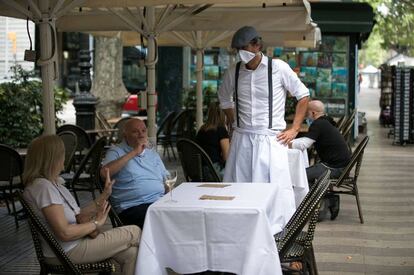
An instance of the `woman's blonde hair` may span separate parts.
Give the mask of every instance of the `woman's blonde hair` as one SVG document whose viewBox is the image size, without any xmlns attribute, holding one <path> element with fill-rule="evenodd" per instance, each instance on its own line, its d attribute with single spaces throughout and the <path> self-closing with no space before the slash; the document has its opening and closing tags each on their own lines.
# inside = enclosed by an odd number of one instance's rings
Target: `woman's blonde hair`
<svg viewBox="0 0 414 275">
<path fill-rule="evenodd" d="M 32 141 L 29 145 L 25 161 L 23 176 L 23 183 L 25 186 L 30 184 L 37 178 L 45 178 L 51 181 L 55 181 L 56 177 L 55 173 L 62 160 L 65 156 L 65 149 L 64 144 L 62 140 L 59 136 L 55 135 L 45 135 L 37 138 Z"/>
<path fill-rule="evenodd" d="M 209 107 L 207 115 L 207 120 L 205 124 L 201 127 L 204 130 L 217 129 L 218 126 L 225 127 L 225 115 L 223 111 L 221 109 L 218 102 L 212 102 L 209 106 Z"/>
</svg>

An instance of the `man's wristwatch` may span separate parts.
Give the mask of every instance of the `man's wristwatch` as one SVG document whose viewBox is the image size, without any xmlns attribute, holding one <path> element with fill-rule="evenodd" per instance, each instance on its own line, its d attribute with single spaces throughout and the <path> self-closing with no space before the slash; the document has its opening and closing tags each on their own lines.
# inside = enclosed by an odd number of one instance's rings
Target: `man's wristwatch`
<svg viewBox="0 0 414 275">
<path fill-rule="evenodd" d="M 98 225 L 98 221 L 94 220 L 93 219 L 92 223 L 95 224 L 96 229 L 98 229 L 99 223 Z"/>
</svg>

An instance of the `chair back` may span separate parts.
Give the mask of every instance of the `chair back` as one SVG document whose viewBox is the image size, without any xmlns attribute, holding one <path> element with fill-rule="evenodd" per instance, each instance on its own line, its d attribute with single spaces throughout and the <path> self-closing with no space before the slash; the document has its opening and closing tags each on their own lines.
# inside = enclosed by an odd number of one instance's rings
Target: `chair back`
<svg viewBox="0 0 414 275">
<path fill-rule="evenodd" d="M 58 134 L 67 131 L 72 132 L 76 135 L 78 143 L 77 150 L 82 156 L 82 154 L 83 150 L 91 148 L 92 142 L 89 136 L 84 129 L 76 125 L 68 124 L 66 124 L 59 127 L 56 132 Z"/>
<path fill-rule="evenodd" d="M 65 148 L 65 159 L 64 164 L 65 168 L 63 172 L 68 173 L 72 170 L 75 155 L 78 145 L 77 137 L 74 132 L 68 131 L 64 131 L 57 134 L 63 141 Z"/>
<path fill-rule="evenodd" d="M 97 111 L 96 110 L 95 115 L 97 120 L 99 125 L 100 125 L 101 128 L 107 130 L 112 129 L 111 125 L 109 123 L 105 117 L 101 112 Z"/>
<path fill-rule="evenodd" d="M 83 184 L 88 184 L 95 189 L 99 184 L 98 182 L 100 177 L 100 173 L 99 169 L 100 165 L 105 149 L 107 142 L 107 137 L 100 137 L 90 149 L 86 155 L 82 160 L 71 182 L 71 188 L 74 192 L 75 198 L 79 205 L 79 200 L 75 190 L 84 190 L 81 188 L 76 187 Z M 80 180 L 81 175 L 85 173 L 89 175 L 90 183 L 86 182 Z M 87 190 L 91 189 L 87 187 Z"/>
<path fill-rule="evenodd" d="M 336 123 L 336 125 L 337 129 L 341 129 L 346 121 L 346 116 L 342 116 Z"/>
<path fill-rule="evenodd" d="M 355 181 L 356 181 L 358 177 L 360 168 L 362 163 L 363 155 L 365 149 L 367 145 L 369 140 L 369 136 L 366 136 L 358 145 L 354 151 L 353 151 L 350 162 L 348 164 L 341 174 L 339 178 L 335 181 L 334 185 L 338 187 L 342 187 L 340 186 L 350 180 Z M 354 170 L 352 169 L 355 168 Z"/>
<path fill-rule="evenodd" d="M 63 266 L 65 271 L 69 274 L 82 274 L 78 268 L 72 262 L 62 248 L 54 236 L 35 213 L 31 206 L 27 202 L 24 198 L 21 191 L 17 191 L 18 196 L 23 208 L 25 209 L 29 217 L 29 225 L 36 252 L 37 258 L 42 270 L 47 270 L 47 266 L 41 245 L 40 236 L 42 237 L 52 250 Z"/>
<path fill-rule="evenodd" d="M 172 123 L 172 129 L 173 135 L 176 139 L 177 140 L 181 138 L 190 138 L 194 136 L 195 136 L 195 131 L 194 124 L 195 120 L 194 111 L 192 110 L 186 109 L 188 110 L 183 110 L 176 115 Z"/>
<path fill-rule="evenodd" d="M 344 137 L 345 141 L 348 141 L 351 133 L 351 129 L 352 130 L 354 125 L 354 121 L 350 121 L 352 122 L 344 126 L 342 132 L 342 136 Z"/>
<path fill-rule="evenodd" d="M 158 126 L 157 135 L 157 141 L 159 137 L 161 135 L 167 136 L 171 135 L 172 128 L 173 124 L 173 120 L 174 120 L 176 113 L 175 111 L 171 111 L 173 112 L 169 112 L 166 116 L 161 122 L 159 128 Z"/>
<path fill-rule="evenodd" d="M 306 224 L 319 208 L 320 201 L 327 191 L 329 184 L 330 171 L 328 170 L 320 177 L 310 190 L 303 200 L 281 233 L 281 237 L 278 243 L 279 256 L 281 260 L 284 259 L 286 254 L 290 247 L 295 241 L 297 237 L 303 229 Z"/>
<path fill-rule="evenodd" d="M 186 180 L 190 182 L 219 182 L 221 181 L 220 177 L 214 168 L 211 160 L 207 154 L 200 146 L 190 139 L 183 138 L 178 140 L 177 144 L 177 148 L 184 173 Z"/>
<path fill-rule="evenodd" d="M 23 162 L 21 157 L 17 151 L 10 147 L 6 145 L 0 144 L 0 158 L 1 162 L 0 169 L 0 181 L 5 181 L 9 182 L 11 188 L 12 184 L 13 186 L 13 181 L 15 177 L 21 177 L 23 170 Z"/>
<path fill-rule="evenodd" d="M 342 135 L 344 131 L 350 124 L 354 124 L 356 112 L 358 110 L 354 109 L 350 116 L 348 117 L 342 125 L 343 126 L 339 127 L 338 128 L 339 131 Z"/>
</svg>

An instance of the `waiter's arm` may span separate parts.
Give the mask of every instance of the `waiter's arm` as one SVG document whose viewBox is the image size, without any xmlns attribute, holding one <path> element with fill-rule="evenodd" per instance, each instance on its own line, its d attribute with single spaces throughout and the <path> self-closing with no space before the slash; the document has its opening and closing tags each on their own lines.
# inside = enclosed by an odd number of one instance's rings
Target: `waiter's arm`
<svg viewBox="0 0 414 275">
<path fill-rule="evenodd" d="M 288 144 L 291 141 L 296 137 L 300 129 L 306 114 L 308 102 L 309 102 L 309 98 L 310 97 L 306 96 L 301 98 L 298 102 L 296 106 L 296 110 L 294 119 L 292 127 L 282 132 L 278 135 L 278 140 L 284 144 Z"/>
</svg>

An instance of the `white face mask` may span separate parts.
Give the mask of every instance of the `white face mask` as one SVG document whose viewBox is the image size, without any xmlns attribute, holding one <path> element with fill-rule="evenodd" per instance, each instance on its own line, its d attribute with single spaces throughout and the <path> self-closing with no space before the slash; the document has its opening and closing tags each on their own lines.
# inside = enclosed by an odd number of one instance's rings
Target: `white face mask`
<svg viewBox="0 0 414 275">
<path fill-rule="evenodd" d="M 246 64 L 250 62 L 256 55 L 256 54 L 249 51 L 244 50 L 240 50 L 239 49 L 238 54 L 242 62 L 244 62 Z"/>
</svg>

